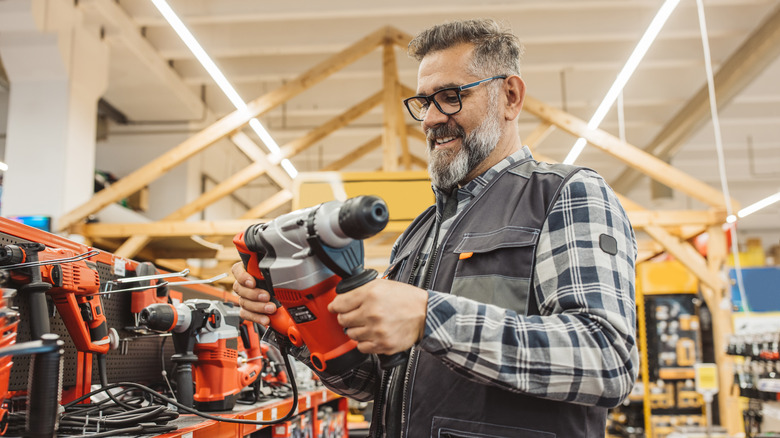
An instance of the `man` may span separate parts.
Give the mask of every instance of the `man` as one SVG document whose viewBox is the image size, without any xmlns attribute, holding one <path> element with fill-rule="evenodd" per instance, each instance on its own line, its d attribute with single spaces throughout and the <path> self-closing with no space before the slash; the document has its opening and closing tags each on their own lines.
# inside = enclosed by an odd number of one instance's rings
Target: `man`
<svg viewBox="0 0 780 438">
<path fill-rule="evenodd" d="M 421 33 L 410 44 L 410 53 L 419 60 L 418 95 L 403 101 L 413 117 L 420 121 L 428 139 L 429 169 L 437 204 L 418 217 L 395 244 L 386 276 L 334 299 L 329 307 L 363 353 L 390 354 L 410 350 L 407 362 L 388 371 L 380 370 L 374 354 L 360 367 L 341 377 L 321 372 L 322 379 L 332 390 L 359 400 L 374 400 L 372 437 L 482 436 L 501 437 L 593 437 L 605 435 L 606 409 L 617 405 L 629 394 L 639 369 L 635 334 L 634 269 L 636 245 L 630 224 L 614 193 L 595 172 L 571 166 L 537 163 L 522 145 L 516 124 L 526 90 L 519 73 L 521 47 L 516 37 L 490 20 L 472 20 L 438 25 Z M 266 292 L 258 289 L 239 263 L 233 270 L 244 317 L 265 325 L 274 309 Z"/>
</svg>

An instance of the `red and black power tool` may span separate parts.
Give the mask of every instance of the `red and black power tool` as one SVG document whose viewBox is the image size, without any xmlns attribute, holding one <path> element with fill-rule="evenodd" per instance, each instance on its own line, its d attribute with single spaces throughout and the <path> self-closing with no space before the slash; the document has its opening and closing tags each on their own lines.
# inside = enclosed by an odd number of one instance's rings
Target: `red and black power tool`
<svg viewBox="0 0 780 438">
<path fill-rule="evenodd" d="M 240 391 L 259 378 L 263 365 L 259 334 L 251 322 L 241 322 L 238 308 L 231 303 L 199 299 L 190 299 L 178 304 L 156 303 L 148 306 L 140 312 L 140 323 L 152 330 L 172 333 L 175 353 L 171 360 L 176 364 L 175 380 L 177 384 L 177 399 L 184 405 L 206 411 L 225 411 L 234 407 Z M 244 351 L 247 357 L 239 358 L 239 350 Z"/>
<path fill-rule="evenodd" d="M 0 351 L 15 344 L 16 343 L 17 329 L 19 321 L 19 316 L 17 312 L 11 308 L 11 304 L 8 302 L 16 291 L 12 289 L 2 288 L 2 293 L 0 293 Z M 6 402 L 9 392 L 10 375 L 13 364 L 11 356 L 0 357 L 0 435 L 4 435 L 8 427 L 9 415 L 9 410 Z M 3 286 L 9 275 L 4 271 L 0 270 L 0 286 Z"/>
<path fill-rule="evenodd" d="M 335 315 L 326 309 L 337 294 L 347 292 L 365 284 L 377 277 L 377 271 L 364 269 L 363 240 L 376 234 L 386 226 L 389 216 L 385 202 L 377 196 L 360 196 L 343 201 L 332 201 L 283 215 L 268 223 L 252 225 L 246 231 L 235 236 L 233 241 L 247 270 L 257 281 L 257 286 L 268 291 L 278 308 L 270 317 L 270 327 L 298 347 L 305 344 L 308 348 L 312 365 L 318 370 L 339 373 L 352 369 L 367 357 L 357 349 L 357 343 L 346 336 Z M 399 353 L 391 356 L 380 355 L 381 365 L 387 369 L 404 361 L 405 354 Z"/>
<path fill-rule="evenodd" d="M 0 248 L 0 265 L 9 268 L 12 279 L 22 285 L 18 289 L 20 296 L 29 300 L 31 311 L 31 339 L 40 339 L 41 335 L 50 331 L 47 306 L 45 295 L 50 295 L 78 351 L 86 353 L 106 354 L 110 347 L 109 332 L 99 293 L 100 287 L 100 280 L 95 263 L 80 259 L 74 250 L 62 248 L 51 248 L 39 243 L 23 243 L 16 245 L 5 245 Z M 11 268 L 19 264 L 30 265 L 26 267 L 17 269 Z"/>
</svg>

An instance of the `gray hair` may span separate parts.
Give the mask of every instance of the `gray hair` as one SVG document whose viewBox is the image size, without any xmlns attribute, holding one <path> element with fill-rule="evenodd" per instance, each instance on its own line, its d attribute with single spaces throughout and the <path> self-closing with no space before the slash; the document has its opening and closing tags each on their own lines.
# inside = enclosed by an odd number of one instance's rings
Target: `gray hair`
<svg viewBox="0 0 780 438">
<path fill-rule="evenodd" d="M 474 45 L 474 54 L 468 68 L 475 76 L 484 77 L 503 74 L 510 75 L 520 75 L 520 63 L 524 50 L 518 38 L 510 31 L 491 19 L 475 19 L 469 20 L 450 22 L 434 26 L 421 32 L 408 45 L 408 54 L 420 62 L 427 54 L 446 49 L 465 43 Z"/>
</svg>

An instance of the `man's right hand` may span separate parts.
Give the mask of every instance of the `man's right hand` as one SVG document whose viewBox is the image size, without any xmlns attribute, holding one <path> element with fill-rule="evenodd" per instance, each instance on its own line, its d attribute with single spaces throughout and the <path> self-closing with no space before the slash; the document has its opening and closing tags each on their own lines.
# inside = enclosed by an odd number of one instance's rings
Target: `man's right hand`
<svg viewBox="0 0 780 438">
<path fill-rule="evenodd" d="M 239 296 L 240 316 L 247 320 L 252 321 L 267 327 L 270 323 L 270 319 L 268 315 L 273 314 L 277 309 L 275 304 L 269 302 L 271 297 L 267 291 L 256 287 L 256 281 L 245 269 L 242 262 L 238 262 L 232 266 L 232 273 L 235 278 L 233 289 Z"/>
</svg>

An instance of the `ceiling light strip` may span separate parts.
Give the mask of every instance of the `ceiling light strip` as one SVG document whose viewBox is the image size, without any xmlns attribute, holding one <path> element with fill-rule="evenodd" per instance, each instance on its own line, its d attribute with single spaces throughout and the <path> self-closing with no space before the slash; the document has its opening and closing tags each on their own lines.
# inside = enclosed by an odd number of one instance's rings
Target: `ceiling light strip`
<svg viewBox="0 0 780 438">
<path fill-rule="evenodd" d="M 745 217 L 760 210 L 776 203 L 780 202 L 780 192 L 778 192 L 765 198 L 738 211 L 737 215 L 731 215 L 727 217 L 727 223 L 733 223 L 740 219 Z"/>
<path fill-rule="evenodd" d="M 671 14 L 678 5 L 680 0 L 666 0 L 652 21 L 609 90 L 601 103 L 587 125 L 588 129 L 594 130 L 597 129 L 611 108 L 618 96 L 621 92 L 661 30 Z M 571 150 L 563 162 L 566 164 L 573 164 L 584 148 L 587 142 L 584 138 L 578 138 Z"/>
<path fill-rule="evenodd" d="M 230 101 L 238 110 L 248 112 L 248 106 L 228 80 L 177 15 L 168 4 L 166 0 L 150 0 L 205 69 Z M 273 155 L 277 155 L 281 152 L 279 146 L 257 118 L 252 118 L 249 122 L 250 126 Z M 291 178 L 295 178 L 298 172 L 290 161 L 285 158 L 280 163 Z"/>
</svg>

